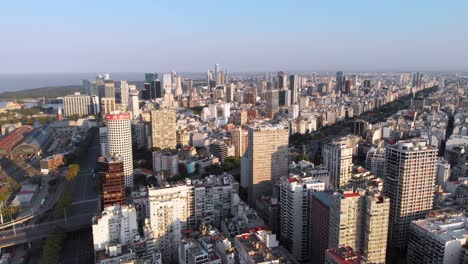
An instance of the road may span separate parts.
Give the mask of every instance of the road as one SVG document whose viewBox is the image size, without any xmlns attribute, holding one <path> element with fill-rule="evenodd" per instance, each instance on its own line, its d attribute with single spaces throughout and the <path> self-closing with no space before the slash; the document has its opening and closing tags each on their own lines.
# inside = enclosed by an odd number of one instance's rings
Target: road
<svg viewBox="0 0 468 264">
<path fill-rule="evenodd" d="M 93 171 L 97 165 L 97 160 L 99 153 L 99 144 L 96 136 L 90 145 L 87 155 L 81 160 L 80 165 L 80 172 L 77 176 L 75 180 L 73 185 L 76 186 L 73 190 L 73 204 L 70 212 L 66 213 L 71 216 L 77 215 L 81 215 L 87 213 L 99 213 L 99 195 L 97 186 L 96 181 L 93 177 Z"/>
<path fill-rule="evenodd" d="M 66 231 L 73 231 L 78 230 L 84 228 L 90 227 L 91 225 L 92 214 L 86 214 L 79 216 L 74 216 L 69 218 L 50 221 L 41 224 L 33 225 L 29 225 L 3 231 L 0 232 L 0 248 L 2 248 L 20 244 L 44 238 L 48 236 L 56 226 L 63 228 Z"/>
</svg>

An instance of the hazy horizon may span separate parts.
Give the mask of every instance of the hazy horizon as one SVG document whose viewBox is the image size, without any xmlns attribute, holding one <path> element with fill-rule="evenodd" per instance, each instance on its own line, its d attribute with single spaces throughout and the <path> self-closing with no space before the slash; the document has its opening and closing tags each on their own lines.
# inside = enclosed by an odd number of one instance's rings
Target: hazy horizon
<svg viewBox="0 0 468 264">
<path fill-rule="evenodd" d="M 0 35 L 4 41 L 0 44 L 0 73 L 6 74 L 25 73 L 126 72 L 167 72 L 173 70 L 180 72 L 205 72 L 216 63 L 230 72 L 299 71 L 422 71 L 468 72 L 468 35 L 465 30 L 468 26 L 468 2 L 451 0 L 447 1 L 327 1 L 195 1 L 89 1 L 27 0 L 23 1 L 6 1 L 2 6 Z"/>
</svg>

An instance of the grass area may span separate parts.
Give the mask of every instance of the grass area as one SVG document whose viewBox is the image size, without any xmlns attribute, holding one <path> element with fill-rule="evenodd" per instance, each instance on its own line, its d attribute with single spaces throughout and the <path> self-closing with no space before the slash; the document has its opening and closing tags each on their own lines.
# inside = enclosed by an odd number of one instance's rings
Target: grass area
<svg viewBox="0 0 468 264">
<path fill-rule="evenodd" d="M 76 92 L 83 92 L 82 85 L 69 85 L 67 86 L 50 86 L 37 88 L 29 89 L 18 91 L 13 91 L 0 93 L 0 100 L 14 100 L 28 98 L 42 98 L 44 97 L 49 98 L 53 98 L 62 97 L 66 95 L 70 95 Z"/>
</svg>

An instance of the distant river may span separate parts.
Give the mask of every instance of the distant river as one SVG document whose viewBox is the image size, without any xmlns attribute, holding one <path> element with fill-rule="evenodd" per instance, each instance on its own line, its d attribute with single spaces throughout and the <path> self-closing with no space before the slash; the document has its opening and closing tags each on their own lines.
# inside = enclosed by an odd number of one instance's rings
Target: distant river
<svg viewBox="0 0 468 264">
<path fill-rule="evenodd" d="M 58 109 L 58 107 L 62 107 L 63 108 L 62 104 L 46 104 L 41 107 L 46 108 L 47 108 L 51 107 L 55 109 Z M 36 103 L 31 103 L 27 102 L 25 103 L 24 104 L 25 108 L 30 108 L 37 105 Z M 0 108 L 2 108 L 6 106 L 8 102 L 9 101 L 0 101 Z"/>
<path fill-rule="evenodd" d="M 82 80 L 87 79 L 92 80 L 96 78 L 97 73 L 48 73 L 26 74 L 4 74 L 0 73 L 0 92 L 11 91 L 16 91 L 20 90 L 50 86 L 73 85 L 82 85 Z M 129 73 L 111 73 L 110 74 L 111 79 L 118 81 L 122 80 L 133 81 L 144 81 L 144 73 L 133 72 Z M 207 74 L 197 73 L 180 73 L 181 76 L 196 79 L 204 79 Z M 100 73 L 104 74 L 105 72 Z"/>
</svg>

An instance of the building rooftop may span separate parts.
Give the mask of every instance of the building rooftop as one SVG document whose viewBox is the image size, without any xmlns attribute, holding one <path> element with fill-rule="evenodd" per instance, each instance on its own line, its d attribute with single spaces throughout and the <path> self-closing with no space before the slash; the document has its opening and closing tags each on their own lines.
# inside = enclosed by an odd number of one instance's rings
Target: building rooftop
<svg viewBox="0 0 468 264">
<path fill-rule="evenodd" d="M 353 248 L 349 246 L 342 246 L 344 247 L 335 248 L 326 250 L 326 254 L 333 259 L 336 263 L 345 264 L 356 264 L 365 263 L 363 258 L 356 252 L 355 252 Z"/>
<path fill-rule="evenodd" d="M 438 239 L 438 240 L 447 241 L 462 239 L 468 236 L 468 231 L 467 227 L 468 219 L 462 212 L 451 209 L 443 209 L 441 210 L 433 211 L 428 214 L 427 218 L 422 220 L 414 221 L 413 224 L 425 230 Z"/>
</svg>

